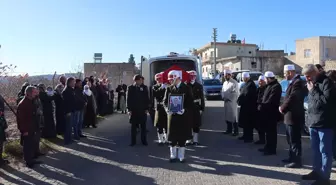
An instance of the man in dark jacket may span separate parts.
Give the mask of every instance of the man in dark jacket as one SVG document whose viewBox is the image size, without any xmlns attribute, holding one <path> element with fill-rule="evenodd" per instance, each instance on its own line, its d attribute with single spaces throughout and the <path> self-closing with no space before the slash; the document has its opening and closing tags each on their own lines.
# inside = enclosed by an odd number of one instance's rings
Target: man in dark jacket
<svg viewBox="0 0 336 185">
<path fill-rule="evenodd" d="M 259 109 L 261 105 L 265 89 L 266 89 L 266 85 L 265 78 L 262 74 L 258 79 L 258 83 L 259 85 L 257 89 L 257 104 L 258 108 L 257 113 L 257 119 L 256 123 L 255 128 L 258 132 L 259 140 L 254 143 L 257 144 L 264 145 L 265 143 L 265 126 L 266 120 L 262 120 L 263 116 L 260 110 Z"/>
<path fill-rule="evenodd" d="M 285 163 L 290 163 L 284 167 L 293 168 L 299 168 L 302 166 L 301 157 L 302 152 L 301 139 L 301 133 L 302 127 L 305 123 L 305 113 L 303 104 L 306 90 L 305 89 L 305 85 L 303 81 L 299 75 L 295 73 L 295 69 L 294 65 L 284 65 L 284 74 L 286 78 L 289 82 L 289 85 L 286 91 L 286 95 L 283 103 L 279 108 L 280 113 L 284 114 L 284 122 L 286 126 L 286 133 L 287 141 L 289 145 L 289 158 L 282 161 Z"/>
<path fill-rule="evenodd" d="M 313 170 L 311 173 L 302 176 L 302 179 L 307 180 L 315 180 L 314 185 L 330 185 L 330 177 L 332 165 L 333 156 L 332 155 L 332 146 L 334 131 L 333 127 L 336 121 L 335 116 L 334 107 L 336 102 L 335 99 L 335 87 L 332 81 L 323 73 L 319 73 L 317 68 L 312 64 L 307 64 L 303 69 L 303 73 L 306 77 L 307 81 L 307 87 L 309 91 L 308 100 L 308 123 L 310 126 L 310 132 L 311 148 L 313 152 L 314 156 L 313 161 Z"/>
<path fill-rule="evenodd" d="M 275 78 L 275 76 L 273 72 L 269 71 L 267 71 L 264 76 L 267 84 L 261 104 L 259 109 L 261 112 L 265 121 L 266 144 L 265 144 L 264 148 L 258 150 L 261 152 L 265 155 L 276 155 L 277 141 L 277 123 L 280 119 L 281 115 L 279 112 L 279 108 L 281 95 L 282 91 L 281 86 Z"/>
<path fill-rule="evenodd" d="M 36 88 L 32 86 L 28 86 L 25 91 L 25 95 L 24 99 L 21 100 L 18 106 L 17 113 L 17 120 L 18 128 L 22 136 L 23 143 L 23 147 L 24 159 L 26 163 L 27 167 L 32 168 L 35 164 L 40 163 L 34 160 L 34 154 L 36 149 L 34 145 L 35 136 L 36 132 L 36 108 L 34 105 L 33 99 L 37 96 L 37 90 Z"/>
<path fill-rule="evenodd" d="M 74 87 L 75 94 L 75 98 L 76 102 L 75 107 L 75 112 L 76 122 L 74 130 L 74 139 L 79 140 L 81 136 L 82 137 L 87 137 L 82 134 L 83 121 L 84 115 L 84 110 L 86 106 L 87 102 L 86 98 L 83 93 L 82 81 L 80 79 L 76 79 L 75 82 L 75 89 Z"/>
<path fill-rule="evenodd" d="M 250 76 L 248 72 L 243 72 L 242 75 L 243 79 L 245 83 L 240 92 L 240 94 L 237 100 L 238 105 L 240 106 L 239 117 L 239 124 L 243 129 L 243 136 L 238 139 L 240 140 L 244 140 L 245 143 L 249 143 L 253 142 L 253 128 L 255 124 L 256 120 L 257 100 L 257 89 L 256 85 L 252 79 L 250 79 Z"/>
<path fill-rule="evenodd" d="M 76 108 L 75 89 L 74 91 L 75 84 L 75 80 L 73 77 L 69 77 L 66 82 L 66 86 L 63 91 L 62 94 L 64 102 L 64 111 L 66 115 L 66 121 L 64 133 L 64 143 L 66 144 L 70 144 L 72 140 L 71 137 L 72 131 L 72 127 L 75 127 L 76 123 L 76 118 L 75 116 Z"/>
<path fill-rule="evenodd" d="M 141 138 L 142 144 L 146 146 L 148 145 L 147 140 L 146 124 L 149 107 L 149 97 L 148 90 L 147 86 L 141 84 L 141 75 L 135 75 L 133 79 L 134 80 L 134 84 L 128 87 L 127 92 L 126 98 L 127 102 L 127 106 L 128 112 L 130 116 L 131 130 L 131 142 L 130 146 L 134 146 L 136 143 L 137 124 L 138 125 L 140 125 L 141 129 Z"/>
<path fill-rule="evenodd" d="M 6 130 L 8 126 L 6 121 L 4 113 L 5 109 L 4 105 L 5 103 L 5 102 L 4 98 L 0 95 L 0 167 L 6 164 L 8 164 L 8 160 L 6 160 L 2 158 L 3 148 L 4 145 L 3 145 L 6 140 Z"/>
</svg>

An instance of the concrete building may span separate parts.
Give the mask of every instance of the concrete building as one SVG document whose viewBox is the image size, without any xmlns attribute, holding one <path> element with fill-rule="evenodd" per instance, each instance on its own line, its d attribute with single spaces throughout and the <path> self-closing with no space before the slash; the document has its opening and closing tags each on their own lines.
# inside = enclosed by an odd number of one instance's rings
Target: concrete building
<svg viewBox="0 0 336 185">
<path fill-rule="evenodd" d="M 296 50 L 295 55 L 291 55 L 287 58 L 291 60 L 295 63 L 301 66 L 305 66 L 304 65 L 309 63 L 325 65 L 325 62 L 329 60 L 335 60 L 336 58 L 336 37 L 330 36 L 319 36 L 317 37 L 306 38 L 302 39 L 296 40 Z"/>
<path fill-rule="evenodd" d="M 257 55 L 258 46 L 254 44 L 229 43 L 221 42 L 216 42 L 216 59 L 217 61 L 222 58 L 232 57 L 237 56 L 248 56 L 253 57 Z M 208 76 L 212 71 L 213 62 L 214 56 L 214 51 L 213 42 L 211 42 L 202 47 L 198 49 L 196 53 L 202 58 L 202 72 L 203 76 Z"/>
<path fill-rule="evenodd" d="M 134 64 L 126 63 L 84 63 L 84 75 L 87 76 L 95 76 L 102 79 L 102 75 L 106 74 L 106 76 L 112 83 L 112 88 L 116 88 L 120 81 L 121 80 L 127 85 L 129 85 L 133 83 L 133 77 L 135 74 L 135 68 Z"/>
</svg>

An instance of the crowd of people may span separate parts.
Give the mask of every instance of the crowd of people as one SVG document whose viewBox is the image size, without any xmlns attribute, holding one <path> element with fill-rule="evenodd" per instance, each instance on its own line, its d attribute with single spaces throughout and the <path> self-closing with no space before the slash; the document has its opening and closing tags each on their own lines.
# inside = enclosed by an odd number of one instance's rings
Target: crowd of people
<svg viewBox="0 0 336 185">
<path fill-rule="evenodd" d="M 80 140 L 81 137 L 87 137 L 82 133 L 82 128 L 87 127 L 96 128 L 97 118 L 98 115 L 103 116 L 114 112 L 114 91 L 108 79 L 97 79 L 92 76 L 84 78 L 84 80 L 61 76 L 59 82 L 54 89 L 50 86 L 46 87 L 44 84 L 32 85 L 27 82 L 23 84 L 21 90 L 17 96 L 17 102 L 18 106 L 16 114 L 17 118 L 17 125 L 21 135 L 21 144 L 23 147 L 24 159 L 28 167 L 32 167 L 39 162 L 35 159 L 42 155 L 39 149 L 40 137 L 50 139 L 55 138 L 59 135 L 63 135 L 64 144 L 68 145 L 74 140 Z M 4 114 L 4 104 L 5 100 L 0 95 L 0 153 L 2 153 L 3 148 L 3 144 L 6 139 L 6 135 L 5 131 L 7 127 L 7 123 Z M 118 101 L 118 110 L 121 106 L 123 112 L 125 112 L 125 104 L 126 94 L 119 89 L 125 85 L 121 83 L 116 90 L 120 101 Z M 1 157 L 0 155 L 0 166 L 9 162 Z"/>
<path fill-rule="evenodd" d="M 238 84 L 232 77 L 230 69 L 223 72 L 226 80 L 223 85 L 222 95 L 224 102 L 225 117 L 227 125 L 226 134 L 238 135 L 238 127 L 243 128 L 243 135 L 238 138 L 246 143 L 253 143 L 253 129 L 258 130 L 259 140 L 254 143 L 264 145 L 264 147 L 258 150 L 265 156 L 272 155 L 276 155 L 277 145 L 277 133 L 278 123 L 281 119 L 285 125 L 287 140 L 289 147 L 288 158 L 282 160 L 287 168 L 302 168 L 302 152 L 301 133 L 304 125 L 307 124 L 310 128 L 311 149 L 313 154 L 313 169 L 311 173 L 302 176 L 302 180 L 314 180 L 313 185 L 329 185 L 333 158 L 336 160 L 336 139 L 334 134 L 336 118 L 335 112 L 336 94 L 335 77 L 336 71 L 331 71 L 326 73 L 320 65 L 309 64 L 304 67 L 302 72 L 306 79 L 302 79 L 300 75 L 296 74 L 295 65 L 284 65 L 284 76 L 289 82 L 285 97 L 281 99 L 282 88 L 275 77 L 274 72 L 268 71 L 258 79 L 258 88 L 253 80 L 251 80 L 248 72 L 241 73 L 245 84 L 240 90 Z M 308 117 L 306 121 L 305 117 L 304 100 L 308 95 Z M 241 106 L 239 112 L 237 112 L 237 106 Z"/>
<path fill-rule="evenodd" d="M 278 122 L 282 119 L 286 127 L 286 133 L 289 150 L 288 158 L 283 160 L 286 168 L 302 168 L 302 155 L 301 132 L 304 125 L 308 124 L 310 128 L 311 149 L 313 153 L 313 171 L 301 177 L 306 180 L 316 180 L 313 184 L 323 185 L 329 183 L 333 159 L 336 159 L 336 134 L 334 134 L 336 117 L 334 113 L 336 100 L 336 71 L 324 72 L 322 66 L 310 64 L 304 67 L 302 72 L 307 80 L 303 80 L 296 72 L 294 65 L 284 65 L 284 76 L 290 82 L 286 92 L 286 96 L 282 98 L 282 88 L 275 77 L 275 73 L 268 71 L 258 78 L 258 87 L 247 72 L 243 72 L 242 76 L 245 83 L 242 87 L 239 87 L 230 70 L 224 70 L 225 81 L 222 89 L 222 98 L 224 102 L 224 110 L 227 129 L 224 133 L 239 136 L 239 127 L 243 128 L 243 135 L 238 138 L 246 143 L 253 143 L 265 146 L 258 150 L 265 156 L 277 154 L 277 134 Z M 84 136 L 82 132 L 83 126 L 96 128 L 96 116 L 112 113 L 114 109 L 113 105 L 114 93 L 107 80 L 98 81 L 91 76 L 83 80 L 61 76 L 55 90 L 42 84 L 35 86 L 25 83 L 18 95 L 17 125 L 20 131 L 24 154 L 24 158 L 28 167 L 32 167 L 39 162 L 34 159 L 41 155 L 39 148 L 40 137 L 53 138 L 58 134 L 63 134 L 65 144 L 70 144 L 72 139 L 77 140 Z M 150 88 L 154 99 L 154 124 L 157 128 L 158 142 L 160 146 L 170 143 L 170 162 L 185 162 L 185 145 L 199 145 L 198 136 L 201 124 L 201 116 L 205 106 L 202 85 L 196 81 L 197 75 L 196 71 L 188 71 L 190 79 L 183 81 L 179 71 L 173 70 L 167 72 L 162 72 L 155 75 L 155 84 Z M 143 145 L 148 146 L 146 124 L 150 111 L 149 89 L 144 83 L 144 78 L 140 75 L 134 75 L 134 85 L 127 86 L 121 82 L 116 89 L 118 96 L 117 109 L 124 114 L 128 113 L 131 126 L 131 147 L 136 144 L 137 128 L 141 130 L 141 141 Z M 0 97 L 0 149 L 5 139 L 5 131 L 7 124 L 4 115 L 4 99 Z M 304 99 L 308 96 L 308 120 L 305 119 Z M 254 129 L 258 130 L 259 140 L 254 143 L 253 134 Z M 165 74 L 168 78 L 168 82 L 163 81 Z M 1 157 L 0 164 L 7 163 Z"/>
</svg>

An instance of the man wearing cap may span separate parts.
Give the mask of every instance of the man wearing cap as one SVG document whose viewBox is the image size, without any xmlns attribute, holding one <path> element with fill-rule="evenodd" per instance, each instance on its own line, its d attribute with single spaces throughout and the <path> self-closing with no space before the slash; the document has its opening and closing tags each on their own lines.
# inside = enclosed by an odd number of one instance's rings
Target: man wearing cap
<svg viewBox="0 0 336 185">
<path fill-rule="evenodd" d="M 238 125 L 236 121 L 237 115 L 237 106 L 238 108 L 237 101 L 238 93 L 239 89 L 238 88 L 238 84 L 236 80 L 232 79 L 232 74 L 231 70 L 226 69 L 225 71 L 224 69 L 224 74 L 225 82 L 223 83 L 222 92 L 222 98 L 224 101 L 224 109 L 225 119 L 227 126 L 227 128 L 224 134 L 232 134 L 233 136 L 237 136 L 238 134 Z"/>
<path fill-rule="evenodd" d="M 190 143 L 187 140 L 187 144 L 199 145 L 198 137 L 199 131 L 200 133 L 201 119 L 202 121 L 201 115 L 204 110 L 205 106 L 204 96 L 203 87 L 200 83 L 196 81 L 197 76 L 197 72 L 193 70 L 187 72 L 190 76 L 190 80 L 191 81 L 186 84 L 191 88 L 193 96 L 194 106 L 191 112 L 190 113 L 190 118 L 192 125 L 192 135 L 193 137 Z"/>
<path fill-rule="evenodd" d="M 289 163 L 284 167 L 293 168 L 299 168 L 302 166 L 301 157 L 302 152 L 301 139 L 301 133 L 302 127 L 305 123 L 304 97 L 305 97 L 305 84 L 299 75 L 295 73 L 295 65 L 284 65 L 284 74 L 285 78 L 289 81 L 289 85 L 286 91 L 286 95 L 284 99 L 283 103 L 279 108 L 280 113 L 284 114 L 284 122 L 286 126 L 286 131 L 287 141 L 289 145 L 289 158 L 282 161 L 285 163 Z"/>
<path fill-rule="evenodd" d="M 239 116 L 239 124 L 243 129 L 243 136 L 238 139 L 240 140 L 244 140 L 245 143 L 249 143 L 253 142 L 253 128 L 255 124 L 256 119 L 257 101 L 257 89 L 256 85 L 252 79 L 250 79 L 250 76 L 248 72 L 243 72 L 242 74 L 243 80 L 245 83 L 240 92 L 237 102 L 240 107 Z"/>
<path fill-rule="evenodd" d="M 192 92 L 190 87 L 189 87 L 184 83 L 182 83 L 182 77 L 179 71 L 172 70 L 168 74 L 168 80 L 171 85 L 166 90 L 164 100 L 164 106 L 166 110 L 168 117 L 168 139 L 171 143 L 170 150 L 170 162 L 174 162 L 178 159 L 181 163 L 185 161 L 185 146 L 186 142 L 190 137 L 191 129 L 190 124 L 188 120 L 189 116 L 188 115 L 188 111 L 192 111 L 194 105 L 193 100 Z M 183 96 L 182 102 L 181 102 L 183 106 L 181 110 L 177 112 L 173 112 L 170 108 L 171 100 L 171 96 Z M 178 157 L 177 154 L 177 149 L 178 151 Z"/>
<path fill-rule="evenodd" d="M 275 77 L 274 73 L 270 71 L 266 71 L 264 76 L 267 85 L 264 94 L 261 104 L 260 109 L 261 112 L 264 116 L 266 123 L 265 122 L 266 143 L 264 147 L 264 148 L 258 150 L 261 152 L 265 155 L 276 155 L 277 141 L 277 123 L 280 119 L 281 115 L 279 112 L 279 108 L 281 95 L 282 91 L 281 85 L 280 85 Z"/>
<path fill-rule="evenodd" d="M 133 79 L 134 80 L 134 84 L 128 87 L 126 96 L 127 106 L 128 112 L 130 116 L 131 130 L 131 142 L 130 146 L 135 146 L 136 142 L 137 125 L 140 125 L 141 129 L 141 138 L 142 144 L 146 146 L 148 145 L 146 136 L 147 134 L 146 127 L 147 115 L 149 114 L 148 109 L 149 111 L 149 97 L 148 90 L 147 86 L 142 84 L 141 75 L 135 75 Z"/>
<path fill-rule="evenodd" d="M 155 117 L 154 118 L 154 125 L 157 129 L 158 135 L 158 141 L 160 146 L 164 145 L 163 144 L 168 142 L 167 139 L 167 114 L 163 106 L 164 102 L 163 101 L 167 85 L 163 84 L 162 71 L 161 73 L 157 73 L 155 76 L 156 84 L 152 87 L 154 100 Z"/>
<path fill-rule="evenodd" d="M 258 85 L 259 85 L 257 89 L 257 119 L 255 127 L 258 132 L 259 140 L 254 143 L 257 144 L 265 144 L 265 125 L 267 122 L 267 120 L 264 120 L 263 117 L 264 117 L 261 112 L 260 109 L 262 100 L 266 86 L 265 78 L 262 74 L 258 79 Z"/>
</svg>

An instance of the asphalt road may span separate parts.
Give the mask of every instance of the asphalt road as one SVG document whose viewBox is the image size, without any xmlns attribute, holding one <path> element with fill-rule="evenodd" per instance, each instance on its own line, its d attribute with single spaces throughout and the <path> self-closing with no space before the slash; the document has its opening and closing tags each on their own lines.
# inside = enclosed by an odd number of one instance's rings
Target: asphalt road
<svg viewBox="0 0 336 185">
<path fill-rule="evenodd" d="M 285 169 L 280 161 L 287 156 L 287 146 L 282 126 L 279 127 L 278 155 L 264 157 L 256 150 L 260 147 L 253 144 L 245 144 L 234 137 L 221 134 L 226 128 L 222 108 L 224 103 L 220 101 L 206 101 L 207 106 L 203 116 L 203 127 L 200 134 L 200 140 L 201 146 L 187 148 L 186 155 L 187 162 L 183 164 L 178 163 L 174 164 L 168 163 L 169 151 L 167 146 L 159 147 L 156 143 L 156 132 L 149 122 L 148 126 L 150 131 L 148 136 L 149 146 L 136 145 L 135 147 L 129 147 L 130 139 L 130 126 L 127 115 L 117 114 L 108 117 L 98 125 L 98 129 L 89 129 L 85 130 L 89 137 L 68 147 L 58 146 L 56 151 L 42 158 L 44 163 L 33 170 L 28 169 L 20 165 L 12 165 L 4 169 L 0 169 L 0 181 L 4 184 L 39 184 L 100 185 L 129 185 L 133 184 L 142 185 L 222 185 L 276 185 L 309 184 L 309 182 L 301 182 L 300 175 L 310 172 L 310 158 L 309 141 L 306 136 L 303 140 L 305 169 Z M 333 172 L 332 179 L 336 181 L 336 176 Z"/>
</svg>

